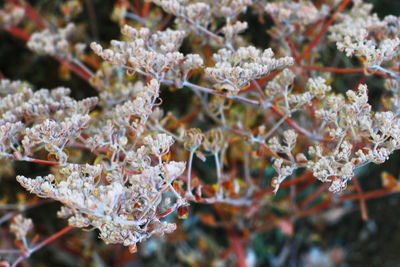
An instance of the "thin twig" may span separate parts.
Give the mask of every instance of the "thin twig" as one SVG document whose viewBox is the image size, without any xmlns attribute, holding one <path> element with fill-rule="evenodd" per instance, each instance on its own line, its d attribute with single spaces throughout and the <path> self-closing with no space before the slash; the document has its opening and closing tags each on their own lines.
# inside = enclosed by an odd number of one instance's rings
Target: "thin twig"
<svg viewBox="0 0 400 267">
<path fill-rule="evenodd" d="M 21 262 L 25 259 L 30 257 L 30 255 L 31 255 L 43 247 L 52 242 L 61 236 L 68 232 L 74 228 L 73 226 L 67 226 L 58 232 L 54 234 L 48 238 L 44 240 L 35 246 L 31 248 L 27 248 L 29 249 L 24 253 L 24 255 L 19 256 L 16 261 L 12 264 L 12 267 L 15 267 Z"/>
</svg>

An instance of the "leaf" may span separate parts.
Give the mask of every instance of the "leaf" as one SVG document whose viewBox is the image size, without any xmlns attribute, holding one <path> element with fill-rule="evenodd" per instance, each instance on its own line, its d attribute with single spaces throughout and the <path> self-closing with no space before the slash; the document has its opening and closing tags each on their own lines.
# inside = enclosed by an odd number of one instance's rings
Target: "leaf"
<svg viewBox="0 0 400 267">
<path fill-rule="evenodd" d="M 132 254 L 137 252 L 137 245 L 135 244 L 131 245 L 129 245 L 128 249 L 129 247 L 129 252 L 132 253 Z"/>
<path fill-rule="evenodd" d="M 175 190 L 176 191 L 181 195 L 185 195 L 185 193 L 182 187 L 180 182 L 176 180 L 173 183 L 173 187 Z"/>
<path fill-rule="evenodd" d="M 206 213 L 201 213 L 197 215 L 201 222 L 206 225 L 208 226 L 215 227 L 217 226 L 217 222 L 212 214 Z"/>
<path fill-rule="evenodd" d="M 227 191 L 230 193 L 233 193 L 234 191 L 234 185 L 232 181 L 226 181 L 222 183 L 222 187 Z"/>
<path fill-rule="evenodd" d="M 59 66 L 59 75 L 61 79 L 65 80 L 69 80 L 71 78 L 71 74 L 69 68 L 67 64 L 64 63 Z"/>
<path fill-rule="evenodd" d="M 191 181 L 191 187 L 194 189 L 200 185 L 200 181 L 198 177 L 194 177 Z"/>
<path fill-rule="evenodd" d="M 178 208 L 178 218 L 181 219 L 187 219 L 189 214 L 189 210 L 188 206 L 182 206 Z"/>
<path fill-rule="evenodd" d="M 206 194 L 205 195 L 205 196 L 210 197 L 214 196 L 216 193 L 218 188 L 218 184 L 216 189 L 215 188 L 213 185 L 204 185 L 202 188 L 202 193 Z"/>
<path fill-rule="evenodd" d="M 388 173 L 388 172 L 384 172 L 381 174 L 381 178 L 383 187 L 387 189 L 391 189 L 395 187 L 398 183 L 395 177 Z"/>
</svg>

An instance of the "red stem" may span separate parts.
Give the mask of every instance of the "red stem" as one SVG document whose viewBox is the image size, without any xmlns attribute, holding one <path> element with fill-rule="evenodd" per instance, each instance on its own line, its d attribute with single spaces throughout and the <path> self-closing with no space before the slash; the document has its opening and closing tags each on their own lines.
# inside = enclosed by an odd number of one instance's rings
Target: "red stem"
<svg viewBox="0 0 400 267">
<path fill-rule="evenodd" d="M 366 200 L 372 198 L 374 198 L 384 196 L 389 194 L 396 193 L 400 192 L 400 188 L 396 188 L 392 189 L 381 189 L 365 193 L 359 194 L 345 195 L 340 197 L 340 199 L 345 200 L 358 200 L 362 198 Z"/>
<path fill-rule="evenodd" d="M 236 256 L 237 260 L 237 266 L 242 267 L 247 267 L 246 258 L 246 254 L 242 243 L 244 242 L 237 236 L 231 226 L 227 231 L 228 231 L 228 235 L 231 247 Z"/>
<path fill-rule="evenodd" d="M 308 137 L 312 137 L 312 134 L 302 127 L 297 124 L 296 122 L 289 118 L 286 118 L 285 121 L 286 122 L 294 129 L 300 133 Z M 271 108 L 271 109 L 273 112 L 281 117 L 285 117 L 285 114 L 276 107 L 277 106 L 272 105 Z"/>
<path fill-rule="evenodd" d="M 24 31 L 19 28 L 15 27 L 11 27 L 9 28 L 5 28 L 4 30 L 11 34 L 19 39 L 24 40 L 22 41 L 26 42 L 28 41 L 30 37 L 29 33 L 28 33 Z"/>
<path fill-rule="evenodd" d="M 74 226 L 67 226 L 65 227 L 59 231 L 41 242 L 37 245 L 30 249 L 31 251 L 31 253 L 33 253 L 38 250 L 50 243 L 57 239 L 58 238 L 74 228 Z"/>
<path fill-rule="evenodd" d="M 319 42 L 322 37 L 326 32 L 330 26 L 334 21 L 335 20 L 335 16 L 343 10 L 350 2 L 350 0 L 343 0 L 342 2 L 337 9 L 330 18 L 323 26 L 320 31 L 309 44 L 304 50 L 300 56 L 300 59 L 303 59 L 307 57 L 314 46 Z"/>
<path fill-rule="evenodd" d="M 329 185 L 325 183 L 321 185 L 320 185 L 317 189 L 305 198 L 299 205 L 300 208 L 304 208 L 305 207 L 318 197 L 321 193 L 325 191 L 328 186 Z"/>
<path fill-rule="evenodd" d="M 289 46 L 291 50 L 291 53 L 293 57 L 298 64 L 300 64 L 301 59 L 300 58 L 298 54 L 297 49 L 295 45 L 290 37 L 291 36 L 287 36 L 286 38 L 285 36 L 285 40 Z"/>
<path fill-rule="evenodd" d="M 326 72 L 339 73 L 364 73 L 365 69 L 363 68 L 340 68 L 328 67 L 312 66 L 308 66 L 302 65 L 301 67 L 308 70 L 314 70 Z"/>
<path fill-rule="evenodd" d="M 368 215 L 366 203 L 365 198 L 363 195 L 363 192 L 359 182 L 354 176 L 352 180 L 352 181 L 355 187 L 355 191 L 357 192 L 359 197 L 360 197 L 359 201 L 362 217 L 363 220 L 366 221 L 368 220 Z"/>
<path fill-rule="evenodd" d="M 28 249 L 28 254 L 26 255 L 22 255 L 13 263 L 12 267 L 14 267 L 16 266 L 25 259 L 43 247 L 52 242 L 69 231 L 75 227 L 72 226 L 69 226 L 65 227 L 58 232 L 52 235 L 46 239 L 41 242 L 37 245 L 33 247 Z"/>
<path fill-rule="evenodd" d="M 30 162 L 42 164 L 53 165 L 60 165 L 60 163 L 58 162 L 49 161 L 36 159 L 33 159 L 28 162 Z"/>
</svg>

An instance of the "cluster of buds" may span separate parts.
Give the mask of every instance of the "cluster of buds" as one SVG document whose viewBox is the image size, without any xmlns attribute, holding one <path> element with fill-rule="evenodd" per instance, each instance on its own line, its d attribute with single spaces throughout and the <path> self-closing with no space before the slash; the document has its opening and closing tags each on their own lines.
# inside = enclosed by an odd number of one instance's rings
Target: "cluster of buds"
<svg viewBox="0 0 400 267">
<path fill-rule="evenodd" d="M 344 97 L 332 95 L 319 99 L 322 108 L 316 110 L 315 115 L 321 122 L 317 136 L 330 139 L 328 143 L 311 146 L 308 150 L 309 159 L 302 153 L 293 156 L 292 152 L 296 139 L 296 134 L 291 130 L 284 132 L 284 144 L 280 143 L 277 137 L 270 138 L 267 146 L 278 155 L 285 155 L 286 159 L 282 158 L 275 160 L 274 167 L 278 175 L 273 181 L 275 193 L 281 182 L 297 168 L 304 167 L 310 170 L 316 178 L 323 182 L 331 182 L 330 191 L 338 193 L 344 190 L 354 175 L 356 168 L 372 162 L 379 164 L 385 162 L 394 151 L 400 148 L 400 121 L 391 111 L 371 113 L 371 107 L 368 103 L 367 86 L 360 85 L 357 93 L 351 90 L 347 92 L 347 102 Z M 325 93 L 331 88 L 325 85 L 322 79 L 317 79 L 308 82 L 310 91 L 315 91 L 313 95 L 318 95 L 319 90 Z M 354 143 L 364 144 L 354 148 Z"/>
<path fill-rule="evenodd" d="M 19 23 L 24 17 L 25 13 L 25 9 L 16 5 L 10 4 L 6 4 L 3 9 L 0 9 L 0 28 L 5 28 L 13 26 Z"/>
<path fill-rule="evenodd" d="M 217 18 L 221 17 L 226 19 L 228 23 L 233 23 L 240 13 L 245 12 L 248 6 L 252 5 L 252 0 L 233 0 L 211 1 L 198 2 L 196 1 L 166 0 L 153 0 L 151 1 L 163 8 L 167 12 L 177 16 L 177 20 L 176 22 L 181 29 L 188 29 L 199 34 L 201 36 L 205 37 L 210 36 L 210 32 L 207 31 L 208 26 L 214 23 Z M 217 38 L 218 36 L 211 34 L 211 37 Z"/>
<path fill-rule="evenodd" d="M 330 39 L 336 42 L 338 50 L 345 52 L 347 56 L 354 56 L 361 57 L 365 60 L 364 64 L 369 67 L 380 66 L 382 63 L 398 59 L 400 52 L 400 40 L 398 36 L 400 28 L 400 18 L 391 15 L 387 16 L 382 20 L 375 14 L 370 14 L 373 6 L 360 1 L 355 1 L 354 5 L 349 12 L 340 16 L 340 22 L 330 28 Z"/>
<path fill-rule="evenodd" d="M 83 129 L 87 127 L 90 119 L 90 115 L 84 115 L 78 114 L 66 119 L 66 121 L 58 122 L 48 119 L 41 123 L 34 126 L 34 127 L 26 129 L 24 138 L 21 143 L 27 156 L 32 154 L 32 149 L 40 145 L 44 145 L 45 149 L 52 155 L 55 155 L 61 164 L 65 164 L 68 158 L 66 153 L 63 150 L 69 141 L 74 140 L 79 137 Z"/>
<path fill-rule="evenodd" d="M 1 86 L 9 88 L 3 92 L 8 92 L 7 96 L 0 98 L 0 126 L 1 138 L 0 149 L 2 157 L 13 157 L 13 152 L 23 152 L 27 155 L 32 155 L 34 152 L 33 148 L 40 149 L 43 145 L 46 150 L 55 155 L 59 158 L 60 162 L 65 163 L 66 159 L 66 155 L 63 151 L 64 146 L 70 141 L 78 137 L 83 129 L 86 127 L 90 118 L 87 114 L 97 103 L 97 98 L 87 98 L 80 101 L 75 100 L 69 96 L 70 90 L 66 88 L 57 88 L 51 91 L 43 89 L 34 92 L 25 83 L 4 81 Z"/>
<path fill-rule="evenodd" d="M 203 146 L 205 150 L 210 152 L 213 154 L 215 154 L 222 150 L 225 145 L 223 133 L 221 129 L 213 129 L 206 133 L 205 138 L 203 145 Z"/>
<path fill-rule="evenodd" d="M 66 57 L 70 55 L 72 50 L 71 45 L 69 39 L 75 30 L 75 26 L 73 23 L 69 23 L 66 27 L 58 29 L 55 33 L 50 30 L 46 29 L 41 32 L 37 32 L 32 35 L 27 44 L 30 49 L 38 53 L 43 54 L 54 55 Z"/>
<path fill-rule="evenodd" d="M 39 176 L 34 179 L 18 176 L 17 181 L 29 191 L 41 197 L 55 199 L 64 205 L 58 214 L 60 217 L 67 218 L 70 225 L 81 228 L 94 227 L 100 231 L 99 237 L 107 243 L 121 243 L 127 246 L 133 246 L 153 235 L 161 235 L 175 230 L 175 224 L 160 221 L 160 211 L 163 207 L 163 200 L 166 196 L 171 184 L 185 170 L 185 163 L 169 162 L 153 166 L 147 165 L 139 174 L 132 174 L 124 173 L 115 180 L 116 176 L 110 177 L 102 165 L 85 165 L 71 164 L 59 171 L 62 177 L 56 178 L 53 174 L 43 177 Z M 116 171 L 121 172 L 123 167 L 115 164 Z M 183 201 L 179 199 L 175 206 L 184 205 Z M 147 154 L 156 145 L 151 142 Z M 125 161 L 125 168 L 129 168 L 129 161 Z"/>
<path fill-rule="evenodd" d="M 125 102 L 121 105 L 116 106 L 115 110 L 112 111 L 111 114 L 113 121 L 120 127 L 131 127 L 134 129 L 138 129 L 140 124 L 143 124 L 152 113 L 152 110 L 155 102 L 159 95 L 159 89 L 160 85 L 158 81 L 153 78 L 146 86 L 142 86 L 142 90 L 137 94 L 133 100 L 129 100 Z"/>
<path fill-rule="evenodd" d="M 195 151 L 203 142 L 205 137 L 201 130 L 197 128 L 193 128 L 186 131 L 185 130 L 184 139 L 184 146 L 186 150 L 191 151 Z"/>
<path fill-rule="evenodd" d="M 374 114 L 371 111 L 371 107 L 368 103 L 367 87 L 364 85 L 360 85 L 357 93 L 351 90 L 347 92 L 348 104 L 343 97 L 327 97 L 323 103 L 323 107 L 315 113 L 322 120 L 322 124 L 325 134 L 338 141 L 334 142 L 335 148 L 328 152 L 321 144 L 316 147 L 312 147 L 309 152 L 313 160 L 308 162 L 308 166 L 313 172 L 314 176 L 322 181 L 331 181 L 334 177 L 331 190 L 336 192 L 338 188 L 345 189 L 345 183 L 353 177 L 355 169 L 370 162 L 382 163 L 388 159 L 389 155 L 399 148 L 400 132 L 399 119 L 396 118 L 392 112 L 378 112 Z M 356 149 L 352 145 L 352 143 L 365 141 L 365 145 Z M 338 187 L 337 184 L 341 180 L 342 186 Z"/>
<path fill-rule="evenodd" d="M 202 59 L 198 56 L 194 55 L 184 55 L 178 51 L 185 36 L 185 32 L 172 30 L 169 29 L 151 34 L 149 29 L 142 27 L 139 31 L 125 24 L 121 31 L 123 35 L 127 37 L 131 41 L 111 41 L 111 48 L 103 50 L 102 46 L 96 43 L 92 43 L 91 47 L 94 52 L 105 60 L 114 65 L 122 66 L 126 68 L 128 74 L 133 74 L 135 71 L 148 74 L 156 78 L 168 77 L 168 74 L 175 78 L 177 72 L 182 71 L 181 76 L 183 76 L 192 69 L 199 68 L 203 63 Z M 185 64 L 186 69 L 182 69 L 182 64 Z"/>
<path fill-rule="evenodd" d="M 283 158 L 279 158 L 275 159 L 273 166 L 277 174 L 277 176 L 273 178 L 271 184 L 274 189 L 275 194 L 278 190 L 280 185 L 288 176 L 292 175 L 293 171 L 297 168 L 292 152 L 295 147 L 297 139 L 297 134 L 292 130 L 288 130 L 283 133 L 283 145 L 279 141 L 277 137 L 274 137 L 269 140 L 268 145 L 273 152 L 278 153 L 283 153 L 290 160 L 284 160 Z"/>
<path fill-rule="evenodd" d="M 216 86 L 220 89 L 224 89 L 231 93 L 235 94 L 239 92 L 241 88 L 248 86 L 251 81 L 262 77 L 268 74 L 273 70 L 282 69 L 292 65 L 294 61 L 292 57 L 283 57 L 275 60 L 272 49 L 267 49 L 262 51 L 252 46 L 247 47 L 241 47 L 235 52 L 224 48 L 219 50 L 218 53 L 213 55 L 213 58 L 216 63 L 214 67 L 209 67 L 205 69 L 207 76 L 216 82 Z"/>
<path fill-rule="evenodd" d="M 20 214 L 13 218 L 13 221 L 10 226 L 10 230 L 15 234 L 17 240 L 23 241 L 26 237 L 28 233 L 33 227 L 33 223 L 31 219 L 29 219 L 25 218 Z"/>
<path fill-rule="evenodd" d="M 282 32 L 289 33 L 295 31 L 296 26 L 301 29 L 313 23 L 327 15 L 331 9 L 326 5 L 322 5 L 318 10 L 311 1 L 302 1 L 298 2 L 294 1 L 281 1 L 272 3 L 268 2 L 265 6 L 265 11 L 271 16 L 278 27 L 284 27 L 285 31 Z"/>
</svg>

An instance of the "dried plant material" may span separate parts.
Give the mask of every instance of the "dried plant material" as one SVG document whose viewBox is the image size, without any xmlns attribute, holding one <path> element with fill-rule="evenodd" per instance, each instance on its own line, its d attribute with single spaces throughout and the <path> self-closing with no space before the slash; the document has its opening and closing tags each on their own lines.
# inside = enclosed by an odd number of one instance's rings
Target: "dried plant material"
<svg viewBox="0 0 400 267">
<path fill-rule="evenodd" d="M 216 86 L 229 92 L 235 95 L 242 88 L 248 86 L 251 80 L 258 79 L 270 73 L 271 71 L 285 68 L 293 64 L 293 58 L 289 57 L 286 57 L 275 59 L 272 49 L 267 49 L 263 51 L 251 46 L 247 47 L 240 47 L 235 53 L 226 49 L 219 50 L 218 53 L 213 55 L 215 63 L 215 67 L 209 67 L 205 69 L 206 75 L 216 82 Z"/>
<path fill-rule="evenodd" d="M 25 239 L 28 233 L 33 227 L 33 223 L 31 219 L 24 218 L 21 214 L 20 214 L 15 217 L 14 218 L 12 223 L 10 226 L 10 231 L 13 232 L 18 240 L 22 240 Z"/>
</svg>

